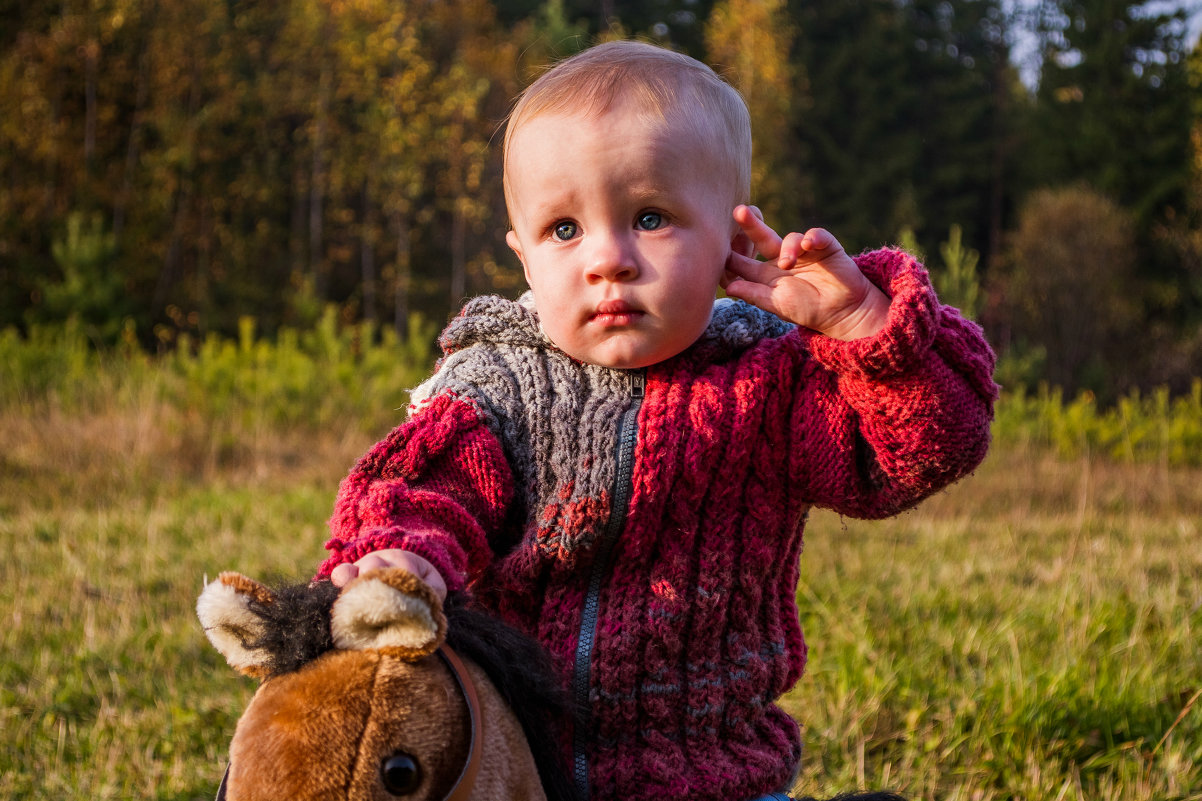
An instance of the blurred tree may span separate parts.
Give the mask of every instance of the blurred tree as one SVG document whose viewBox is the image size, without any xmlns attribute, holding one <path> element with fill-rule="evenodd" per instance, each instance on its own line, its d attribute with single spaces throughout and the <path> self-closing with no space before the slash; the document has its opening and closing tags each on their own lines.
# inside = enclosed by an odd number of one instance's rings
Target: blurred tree
<svg viewBox="0 0 1202 801">
<path fill-rule="evenodd" d="M 932 277 L 942 302 L 954 306 L 970 319 L 977 319 L 980 309 L 980 284 L 976 269 L 979 259 L 979 252 L 963 245 L 961 227 L 953 224 L 949 230 L 948 239 L 940 247 L 940 254 L 942 258 L 942 269 L 933 271 Z"/>
<path fill-rule="evenodd" d="M 714 6 L 706 25 L 705 34 L 708 61 L 742 93 L 751 114 L 754 159 L 752 169 L 752 199 L 760 206 L 769 222 L 776 227 L 796 226 L 807 190 L 802 181 L 802 154 L 790 138 L 792 127 L 806 106 L 809 95 L 804 80 L 796 76 L 789 54 L 794 36 L 792 25 L 785 15 L 785 0 L 722 0 Z"/>
<path fill-rule="evenodd" d="M 992 279 L 1000 285 L 1009 317 L 1014 323 L 1013 340 L 1003 343 L 1021 353 L 1040 348 L 1046 355 L 1046 379 L 1070 393 L 1088 388 L 1104 399 L 1112 399 L 1125 390 L 1137 374 L 1135 338 L 1130 335 L 1138 317 L 1140 292 L 1135 271 L 1137 250 L 1131 213 L 1086 186 L 1036 191 L 1023 205 L 1004 273 Z"/>
<path fill-rule="evenodd" d="M 1027 318 L 998 302 L 1000 282 L 988 282 L 1009 212 L 1024 189 L 1084 180 L 1132 211 L 1142 270 L 1126 294 L 1140 303 L 1141 336 L 1159 362 L 1123 361 L 1144 380 L 1174 380 L 1195 372 L 1202 349 L 1202 177 L 1188 138 L 1202 116 L 1202 55 L 1186 55 L 1183 18 L 1155 4 L 1097 0 L 1045 0 L 1037 6 L 1045 59 L 1037 92 L 1022 87 L 1008 61 L 1014 18 L 1003 0 L 496 0 L 308 0 L 250 3 L 138 0 L 0 2 L 0 229 L 0 325 L 61 318 L 72 307 L 134 318 L 144 337 L 158 322 L 165 341 L 177 327 L 234 331 L 241 314 L 256 314 L 262 330 L 315 318 L 326 304 L 407 330 L 413 310 L 441 317 L 460 296 L 484 290 L 517 291 L 521 275 L 505 248 L 498 148 L 490 147 L 519 85 L 553 58 L 593 39 L 630 33 L 666 43 L 718 66 L 746 93 L 755 120 L 757 200 L 781 226 L 828 225 L 852 249 L 878 245 L 908 225 L 921 249 L 934 253 L 952 225 L 962 226 L 962 253 L 982 252 L 986 323 L 1012 341 L 1035 340 Z M 78 267 L 89 243 L 105 242 L 103 268 Z"/>
<path fill-rule="evenodd" d="M 337 204 L 336 215 L 353 223 L 329 242 L 329 257 L 337 272 L 339 296 L 354 296 L 365 319 L 379 321 L 383 308 L 382 298 L 390 297 L 392 323 L 398 332 L 408 331 L 411 279 L 412 231 L 430 220 L 418 210 L 419 201 L 429 189 L 428 174 L 437 151 L 426 145 L 436 134 L 432 83 L 436 67 L 420 39 L 424 16 L 414 5 L 364 0 L 331 6 L 334 48 L 333 101 L 339 126 L 329 168 L 337 183 L 330 200 Z M 392 292 L 386 292 L 385 278 L 391 283 Z"/>
<path fill-rule="evenodd" d="M 349 313 L 376 317 L 389 290 L 400 329 L 411 306 L 429 304 L 435 316 L 445 313 L 450 277 L 437 267 L 453 259 L 457 285 L 505 277 L 493 253 L 503 248 L 503 236 L 480 228 L 501 204 L 480 187 L 492 163 L 488 143 L 515 90 L 515 48 L 497 26 L 488 0 L 447 0 L 439 3 L 348 0 L 215 4 L 194 0 L 97 0 L 30 6 L 10 51 L 0 52 L 0 322 L 20 322 L 27 307 L 46 301 L 41 275 L 58 275 L 50 242 L 73 212 L 103 214 L 116 248 L 111 264 L 139 309 L 140 331 L 151 331 L 150 321 L 235 331 L 239 316 L 253 312 L 268 331 L 295 310 L 335 301 Z M 458 188 L 450 201 L 438 194 L 452 184 Z"/>
<path fill-rule="evenodd" d="M 1152 382 L 1169 385 L 1182 392 L 1187 390 L 1193 378 L 1202 373 L 1202 48 L 1196 44 L 1186 60 L 1189 100 L 1191 109 L 1190 158 L 1185 200 L 1181 209 L 1170 208 L 1153 227 L 1154 242 L 1167 248 L 1177 267 L 1168 280 L 1159 280 L 1155 286 L 1159 309 L 1173 309 L 1175 314 L 1151 315 L 1147 325 L 1159 356 L 1148 378 Z"/>
<path fill-rule="evenodd" d="M 1171 354 L 1182 352 L 1183 343 L 1193 339 L 1202 318 L 1202 298 L 1192 288 L 1197 282 L 1181 233 L 1194 225 L 1188 198 L 1191 154 L 1190 131 L 1194 118 L 1187 68 L 1186 17 L 1180 5 L 1108 0 L 1042 0 L 1039 25 L 1043 58 L 1029 142 L 1022 162 L 1028 169 L 1027 184 L 1035 187 L 1084 182 L 1131 211 L 1140 257 L 1139 313 L 1146 356 L 1138 360 L 1141 380 L 1167 381 L 1181 387 L 1199 367 Z M 1202 352 L 1201 342 L 1191 352 Z"/>
<path fill-rule="evenodd" d="M 584 45 L 594 43 L 614 28 L 661 43 L 699 58 L 704 55 L 704 26 L 715 0 L 561 0 L 496 0 L 497 16 L 503 24 L 511 25 L 545 15 L 548 7 L 556 6 L 563 19 L 584 26 L 588 39 Z M 548 40 L 546 44 L 558 59 L 575 51 L 560 52 L 554 49 L 558 43 Z"/>
<path fill-rule="evenodd" d="M 29 322 L 42 324 L 74 321 L 95 344 L 112 345 L 117 343 L 133 308 L 121 277 L 110 268 L 116 249 L 115 238 L 98 214 L 85 218 L 82 213 L 74 212 L 67 219 L 65 231 L 52 242 L 52 254 L 61 274 L 54 278 L 45 278 L 39 282 L 43 302 L 29 313 Z"/>
<path fill-rule="evenodd" d="M 521 272 L 503 241 L 508 222 L 504 211 L 499 140 L 502 124 L 519 89 L 517 67 L 520 49 L 528 40 L 528 27 L 518 26 L 509 37 L 502 35 L 490 0 L 461 0 L 433 5 L 437 12 L 431 20 L 439 36 L 425 35 L 442 67 L 433 87 L 434 96 L 440 99 L 438 141 L 439 165 L 433 187 L 436 197 L 435 210 L 439 215 L 440 240 L 447 247 L 447 257 L 427 268 L 441 279 L 438 286 L 455 311 L 464 297 L 483 290 L 512 291 L 522 284 Z"/>
<path fill-rule="evenodd" d="M 526 58 L 535 57 L 540 67 L 571 55 L 587 47 L 590 43 L 589 29 L 582 19 L 569 20 L 565 7 L 564 0 L 546 0 L 533 17 L 534 23 L 531 46 Z"/>
<path fill-rule="evenodd" d="M 0 324 L 16 323 L 24 318 L 24 309 L 43 300 L 43 278 L 60 274 L 51 254 L 51 241 L 65 228 L 69 215 L 77 212 L 87 217 L 113 206 L 122 185 L 121 176 L 135 140 L 127 137 L 128 107 L 137 108 L 137 92 L 146 88 L 137 56 L 148 31 L 137 0 L 113 0 L 81 6 L 77 3 L 23 3 L 12 17 L 6 14 L 0 49 Z M 133 96 L 120 97 L 120 87 L 130 87 Z"/>
<path fill-rule="evenodd" d="M 951 223 L 962 224 L 967 243 L 984 243 L 987 254 L 997 248 L 992 241 L 1000 237 L 1001 211 L 1007 198 L 1005 161 L 1008 138 L 1007 104 L 1018 81 L 1008 59 L 1007 18 L 998 0 L 914 0 L 905 3 L 892 0 L 794 0 L 790 7 L 799 31 L 794 59 L 807 80 L 813 104 L 798 121 L 793 138 L 811 154 L 805 169 L 814 185 L 812 206 L 805 208 L 806 223 L 829 226 L 853 249 L 880 244 L 905 227 L 912 228 L 925 250 L 932 251 Z"/>
<path fill-rule="evenodd" d="M 976 269 L 981 255 L 977 251 L 964 245 L 960 226 L 954 224 L 949 227 L 947 239 L 938 246 L 942 264 L 936 264 L 930 260 L 918 242 L 912 229 L 904 227 L 897 237 L 897 245 L 923 262 L 928 270 L 941 303 L 953 306 L 969 319 L 977 319 L 981 309 L 981 281 Z"/>
<path fill-rule="evenodd" d="M 1083 180 L 1132 210 L 1140 230 L 1146 232 L 1153 220 L 1162 217 L 1166 208 L 1182 209 L 1188 178 L 1191 112 L 1186 72 L 1186 18 L 1183 10 L 1161 13 L 1154 4 L 1124 0 L 1043 0 L 1040 6 L 1040 29 L 1043 57 L 1037 96 L 1036 131 L 1026 158 L 1033 185 L 1049 186 Z"/>
</svg>

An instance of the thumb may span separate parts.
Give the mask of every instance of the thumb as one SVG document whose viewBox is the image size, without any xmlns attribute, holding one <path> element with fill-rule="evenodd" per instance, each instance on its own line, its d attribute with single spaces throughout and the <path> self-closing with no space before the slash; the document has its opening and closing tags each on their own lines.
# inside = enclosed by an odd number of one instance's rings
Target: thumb
<svg viewBox="0 0 1202 801">
<path fill-rule="evenodd" d="M 419 568 L 417 572 L 418 577 L 428 585 L 439 599 L 445 601 L 448 593 L 448 589 L 445 580 L 439 571 L 428 562 L 424 562 Z"/>
<path fill-rule="evenodd" d="M 330 581 L 337 587 L 343 587 L 358 575 L 359 571 L 358 567 L 351 563 L 344 563 L 335 567 L 330 574 Z"/>
</svg>

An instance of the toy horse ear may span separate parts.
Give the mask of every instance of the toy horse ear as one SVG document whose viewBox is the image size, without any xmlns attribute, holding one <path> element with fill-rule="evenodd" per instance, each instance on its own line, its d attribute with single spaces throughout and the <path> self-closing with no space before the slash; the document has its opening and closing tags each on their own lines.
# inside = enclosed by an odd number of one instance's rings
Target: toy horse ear
<svg viewBox="0 0 1202 801">
<path fill-rule="evenodd" d="M 261 679 L 267 675 L 268 653 L 247 645 L 261 638 L 264 632 L 264 621 L 249 608 L 251 600 L 266 605 L 274 601 L 274 594 L 263 585 L 238 573 L 223 571 L 216 580 L 205 587 L 197 601 L 197 613 L 208 639 L 233 668 L 246 675 Z"/>
<path fill-rule="evenodd" d="M 415 660 L 434 652 L 445 639 L 446 621 L 440 600 L 431 588 L 414 575 L 404 570 L 391 568 L 367 571 L 346 585 L 335 602 L 331 614 L 331 633 L 335 646 L 344 650 L 388 649 L 404 660 Z"/>
</svg>

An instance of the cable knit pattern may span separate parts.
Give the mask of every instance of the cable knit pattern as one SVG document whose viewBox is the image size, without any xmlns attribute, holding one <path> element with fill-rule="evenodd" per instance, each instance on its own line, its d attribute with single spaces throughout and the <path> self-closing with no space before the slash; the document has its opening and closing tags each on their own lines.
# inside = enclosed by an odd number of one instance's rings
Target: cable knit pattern
<svg viewBox="0 0 1202 801">
<path fill-rule="evenodd" d="M 857 258 L 864 272 L 893 298 L 885 329 L 872 338 L 843 343 L 794 327 L 741 302 L 719 301 L 704 336 L 682 355 L 646 369 L 628 512 L 607 564 L 589 676 L 588 764 L 592 798 L 631 801 L 669 797 L 713 801 L 755 797 L 787 782 L 801 753 L 798 725 L 775 704 L 803 673 L 806 654 L 795 598 L 805 513 L 814 504 L 863 518 L 896 514 L 974 468 L 986 453 L 994 397 L 993 357 L 977 326 L 937 302 L 925 271 L 905 254 L 885 249 Z M 446 355 L 432 378 L 416 391 L 410 419 L 364 457 L 341 487 L 321 575 L 378 547 L 405 547 L 430 559 L 454 587 L 469 585 L 481 605 L 541 638 L 568 681 L 572 674 L 588 577 L 613 508 L 618 421 L 631 404 L 629 372 L 576 363 L 548 342 L 529 303 L 484 297 L 469 303 L 440 339 Z"/>
</svg>

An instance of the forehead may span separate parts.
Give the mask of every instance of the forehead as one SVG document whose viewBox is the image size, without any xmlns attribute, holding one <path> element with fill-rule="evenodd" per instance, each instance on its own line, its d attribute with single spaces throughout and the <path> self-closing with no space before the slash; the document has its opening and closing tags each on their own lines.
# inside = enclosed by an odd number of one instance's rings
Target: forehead
<svg viewBox="0 0 1202 801">
<path fill-rule="evenodd" d="M 599 112 L 585 111 L 567 111 L 547 112 L 529 117 L 512 133 L 509 155 L 511 161 L 528 164 L 529 159 L 549 150 L 573 147 L 584 158 L 597 152 L 623 148 L 642 148 L 667 152 L 688 147 L 690 142 L 700 138 L 681 126 L 661 117 L 627 106 L 607 109 Z"/>
<path fill-rule="evenodd" d="M 683 185 L 703 177 L 706 183 L 720 184 L 729 179 L 724 168 L 721 145 L 712 126 L 668 118 L 629 103 L 601 111 L 547 112 L 526 118 L 511 134 L 505 161 L 507 201 L 512 206 L 516 200 L 515 193 L 520 184 L 524 197 L 529 190 L 554 189 L 557 180 L 578 174 L 584 167 L 606 164 L 613 168 L 608 174 L 616 182 L 642 181 L 649 184 Z"/>
</svg>

